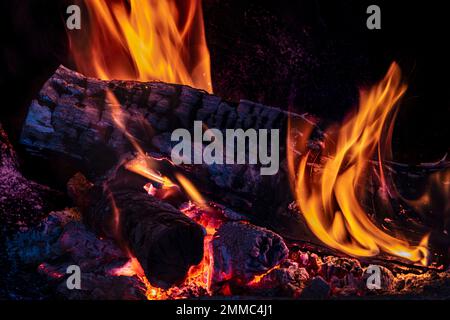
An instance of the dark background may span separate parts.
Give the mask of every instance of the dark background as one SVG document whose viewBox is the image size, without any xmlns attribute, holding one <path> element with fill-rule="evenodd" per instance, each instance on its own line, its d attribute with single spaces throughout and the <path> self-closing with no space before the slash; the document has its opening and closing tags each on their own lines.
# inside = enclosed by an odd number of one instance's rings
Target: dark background
<svg viewBox="0 0 450 320">
<path fill-rule="evenodd" d="M 206 33 L 212 60 L 212 71 L 215 94 L 234 101 L 244 98 L 283 108 L 290 107 L 299 112 L 309 112 L 327 120 L 341 120 L 358 102 L 358 88 L 370 86 L 382 77 L 393 60 L 398 62 L 410 87 L 401 107 L 394 133 L 394 156 L 396 160 L 409 163 L 438 161 L 449 149 L 450 65 L 449 28 L 443 1 L 373 1 L 358 0 L 325 1 L 321 0 L 276 1 L 204 0 L 204 8 Z M 65 30 L 65 9 L 72 1 L 60 0 L 34 0 L 22 1 L 6 0 L 0 4 L 4 36 L 2 36 L 0 87 L 2 91 L 0 107 L 0 119 L 15 144 L 30 101 L 60 63 L 72 67 L 68 54 Z M 382 30 L 367 30 L 366 25 L 366 8 L 371 4 L 380 5 L 382 13 Z"/>
</svg>

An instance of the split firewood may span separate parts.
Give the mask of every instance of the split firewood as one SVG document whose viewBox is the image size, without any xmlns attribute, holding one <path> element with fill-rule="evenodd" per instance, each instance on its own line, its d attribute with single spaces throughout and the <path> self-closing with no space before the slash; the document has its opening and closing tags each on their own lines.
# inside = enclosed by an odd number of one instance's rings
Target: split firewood
<svg viewBox="0 0 450 320">
<path fill-rule="evenodd" d="M 193 131 L 194 121 L 202 121 L 205 126 L 223 131 L 227 129 L 279 129 L 280 167 L 278 174 L 264 176 L 260 174 L 261 164 L 207 165 L 180 165 L 180 169 L 199 186 L 200 191 L 207 196 L 222 202 L 245 213 L 251 213 L 267 225 L 272 223 L 282 226 L 296 225 L 285 213 L 287 206 L 293 199 L 289 191 L 289 180 L 285 158 L 287 121 L 289 115 L 320 136 L 320 130 L 306 118 L 274 108 L 243 100 L 238 104 L 227 102 L 205 92 L 185 86 L 153 82 L 144 83 L 133 81 L 103 81 L 86 77 L 61 66 L 43 87 L 36 100 L 32 101 L 20 141 L 34 155 L 51 159 L 64 158 L 62 162 L 70 169 L 66 178 L 81 170 L 90 180 L 96 180 L 116 164 L 123 154 L 135 151 L 135 143 L 145 152 L 157 158 L 171 158 L 172 143 L 171 134 L 175 129 L 184 128 Z M 130 136 L 135 142 L 130 144 Z"/>
<path fill-rule="evenodd" d="M 140 263 L 150 283 L 158 287 L 167 288 L 183 281 L 190 267 L 201 262 L 203 255 L 203 244 L 205 232 L 203 228 L 169 204 L 150 195 L 142 188 L 146 180 L 139 176 L 127 172 L 100 185 L 94 185 L 89 182 L 80 174 L 75 175 L 68 183 L 69 193 L 82 211 L 85 223 L 99 234 L 116 240 L 118 244 L 130 252 Z"/>
</svg>

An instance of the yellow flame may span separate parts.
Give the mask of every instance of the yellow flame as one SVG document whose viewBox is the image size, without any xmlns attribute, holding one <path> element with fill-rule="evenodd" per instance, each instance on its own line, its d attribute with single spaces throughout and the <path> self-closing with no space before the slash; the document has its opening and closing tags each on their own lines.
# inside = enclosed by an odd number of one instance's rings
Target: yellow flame
<svg viewBox="0 0 450 320">
<path fill-rule="evenodd" d="M 176 186 L 167 176 L 163 176 L 152 168 L 155 165 L 152 165 L 153 160 L 146 156 L 139 156 L 134 159 L 130 161 L 125 164 L 125 168 L 130 171 L 140 175 L 154 182 L 160 183 L 163 188 L 171 188 Z"/>
<path fill-rule="evenodd" d="M 206 201 L 205 200 L 201 194 L 197 189 L 192 182 L 188 180 L 185 176 L 179 173 L 176 173 L 175 176 L 183 188 L 192 200 L 199 206 L 206 205 Z"/>
<path fill-rule="evenodd" d="M 164 0 L 84 0 L 87 9 L 89 21 L 87 36 L 86 31 L 69 33 L 72 54 L 79 71 L 88 76 L 94 76 L 105 80 L 116 79 L 148 81 L 155 80 L 186 85 L 212 92 L 209 51 L 207 47 L 203 22 L 201 0 L 188 0 L 180 2 Z"/>
<path fill-rule="evenodd" d="M 254 276 L 253 279 L 248 282 L 247 285 L 251 286 L 256 285 L 261 282 L 264 278 L 265 277 L 275 270 L 280 269 L 281 267 L 281 265 L 278 265 L 270 269 L 262 274 Z"/>
<path fill-rule="evenodd" d="M 142 282 L 145 287 L 145 294 L 148 300 L 163 300 L 167 299 L 170 295 L 170 290 L 172 289 L 166 290 L 152 286 L 145 275 L 144 271 L 137 258 L 129 253 L 129 260 L 123 265 L 117 268 L 110 270 L 109 273 L 113 276 L 124 276 L 129 277 L 136 276 Z"/>
<path fill-rule="evenodd" d="M 310 173 L 308 167 L 309 153 L 302 157 L 297 172 L 291 172 L 291 176 L 295 182 L 295 194 L 298 205 L 309 227 L 317 237 L 327 245 L 352 256 L 373 256 L 383 251 L 389 254 L 407 259 L 413 262 L 427 264 L 428 254 L 427 246 L 428 236 L 424 237 L 419 246 L 413 246 L 406 241 L 392 236 L 383 231 L 375 225 L 364 210 L 360 203 L 365 181 L 367 166 L 373 155 L 380 150 L 380 142 L 390 116 L 400 98 L 406 90 L 406 86 L 401 82 L 401 73 L 397 64 L 393 63 L 382 81 L 367 92 L 361 92 L 360 105 L 357 113 L 344 122 L 339 130 L 336 145 L 328 144 L 324 149 L 332 156 L 326 159 L 321 173 Z M 293 168 L 292 162 L 293 154 L 288 154 L 292 164 L 288 167 Z"/>
</svg>

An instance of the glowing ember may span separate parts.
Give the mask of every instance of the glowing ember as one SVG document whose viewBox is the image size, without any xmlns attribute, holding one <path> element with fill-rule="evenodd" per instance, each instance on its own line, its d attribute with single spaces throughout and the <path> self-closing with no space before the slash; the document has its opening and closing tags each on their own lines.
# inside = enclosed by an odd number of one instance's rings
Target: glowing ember
<svg viewBox="0 0 450 320">
<path fill-rule="evenodd" d="M 201 0 L 190 0 L 177 3 L 169 0 L 84 0 L 88 11 L 89 21 L 87 38 L 83 38 L 87 32 L 77 34 L 73 32 L 69 34 L 71 48 L 74 59 L 79 71 L 86 75 L 98 77 L 105 80 L 116 79 L 148 81 L 155 80 L 186 85 L 212 92 L 210 69 L 210 57 L 205 38 Z"/>
<path fill-rule="evenodd" d="M 260 275 L 255 276 L 248 284 L 250 286 L 256 285 L 261 282 L 262 279 L 266 276 L 273 271 L 278 269 L 282 267 L 279 265 L 277 265 L 266 272 Z"/>
<path fill-rule="evenodd" d="M 362 193 L 369 161 L 377 151 L 379 156 L 384 143 L 382 139 L 387 128 L 396 104 L 406 90 L 406 86 L 401 83 L 401 76 L 399 68 L 394 62 L 383 80 L 367 92 L 361 92 L 360 106 L 357 113 L 344 122 L 339 130 L 335 144 L 328 143 L 325 147 L 325 154 L 331 156 L 325 160 L 324 166 L 321 172 L 310 172 L 308 168 L 309 153 L 302 157 L 297 171 L 293 170 L 293 152 L 289 151 L 291 174 L 295 188 L 296 200 L 308 225 L 317 237 L 327 245 L 353 256 L 375 256 L 381 251 L 416 262 L 427 264 L 428 253 L 427 246 L 428 237 L 424 237 L 419 246 L 412 246 L 408 241 L 389 235 L 375 225 L 364 210 L 359 200 L 365 197 Z M 388 136 L 390 136 L 392 129 L 388 129 Z M 327 136 L 333 136 L 331 130 Z"/>
<path fill-rule="evenodd" d="M 154 196 L 157 194 L 157 190 L 153 185 L 152 183 L 149 183 L 145 185 L 144 188 L 146 190 L 149 195 Z"/>
<path fill-rule="evenodd" d="M 130 277 L 135 276 L 139 278 L 146 287 L 146 296 L 148 300 L 158 300 L 167 299 L 167 293 L 165 290 L 151 286 L 151 285 L 145 275 L 143 269 L 140 264 L 138 260 L 134 257 L 130 255 L 130 260 L 120 267 L 112 270 L 109 273 L 114 276 L 126 276 Z"/>
<path fill-rule="evenodd" d="M 114 276 L 126 276 L 130 277 L 135 275 L 142 276 L 143 276 L 143 270 L 137 259 L 135 257 L 131 257 L 129 261 L 122 266 L 118 268 L 111 270 L 109 273 Z"/>
</svg>

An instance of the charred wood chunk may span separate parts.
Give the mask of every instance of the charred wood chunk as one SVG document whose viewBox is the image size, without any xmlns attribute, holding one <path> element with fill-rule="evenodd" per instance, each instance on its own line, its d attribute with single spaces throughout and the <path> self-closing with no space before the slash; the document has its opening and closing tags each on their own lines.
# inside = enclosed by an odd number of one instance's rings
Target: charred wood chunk
<svg viewBox="0 0 450 320">
<path fill-rule="evenodd" d="M 37 223 L 51 210 L 57 208 L 59 203 L 62 202 L 63 196 L 62 194 L 47 187 L 27 179 L 20 173 L 19 168 L 18 160 L 13 148 L 0 123 L 0 225 L 8 225 L 11 232 L 22 226 L 25 227 Z"/>
<path fill-rule="evenodd" d="M 267 271 L 276 266 L 288 256 L 288 249 L 281 237 L 272 231 L 246 223 L 240 222 L 229 222 L 222 225 L 218 230 L 214 237 L 212 244 L 214 255 L 214 263 L 212 281 L 212 286 L 218 288 L 221 283 L 230 280 L 240 281 L 246 283 L 252 280 L 255 275 L 262 274 Z"/>
<path fill-rule="evenodd" d="M 330 291 L 331 289 L 329 283 L 326 282 L 321 276 L 317 276 L 310 281 L 309 285 L 306 286 L 302 292 L 299 298 L 306 299 L 319 300 L 328 298 L 330 295 Z"/>
<path fill-rule="evenodd" d="M 85 181 L 79 175 L 69 185 L 69 192 L 82 209 L 85 223 L 99 234 L 115 239 L 118 243 L 127 248 L 139 261 L 147 277 L 152 284 L 161 287 L 166 288 L 183 281 L 190 267 L 201 262 L 203 255 L 203 244 L 205 232 L 203 228 L 172 206 L 148 194 L 143 188 L 144 184 L 139 183 L 135 184 L 125 177 L 121 176 L 107 183 L 102 187 L 92 185 Z"/>
<path fill-rule="evenodd" d="M 271 296 L 297 298 L 301 293 L 303 289 L 308 283 L 310 276 L 306 269 L 299 266 L 299 264 L 289 259 L 286 259 L 277 267 L 253 281 L 247 286 L 250 293 L 260 296 Z"/>
</svg>

